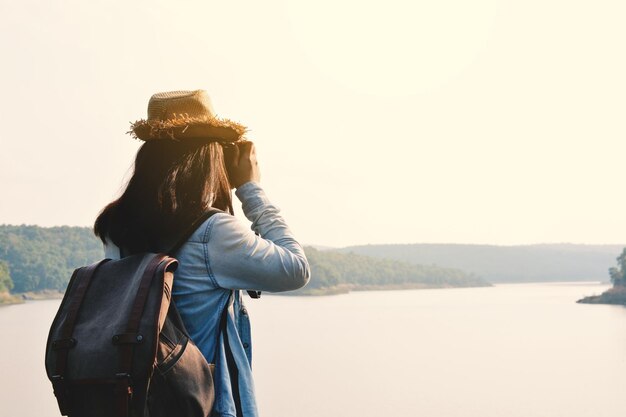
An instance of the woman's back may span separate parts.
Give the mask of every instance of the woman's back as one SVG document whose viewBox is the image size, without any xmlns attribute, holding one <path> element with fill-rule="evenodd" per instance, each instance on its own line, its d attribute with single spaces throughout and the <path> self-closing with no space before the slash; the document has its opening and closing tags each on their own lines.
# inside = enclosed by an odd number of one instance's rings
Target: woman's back
<svg viewBox="0 0 626 417">
<path fill-rule="evenodd" d="M 156 130 L 138 131 L 148 139 L 137 154 L 134 174 L 122 196 L 105 208 L 96 222 L 95 231 L 107 244 L 107 256 L 119 257 L 119 246 L 127 253 L 149 250 L 160 246 L 182 232 L 204 213 L 213 208 L 220 209 L 197 228 L 174 255 L 179 261 L 172 292 L 175 303 L 188 332 L 209 363 L 215 363 L 216 397 L 213 416 L 257 416 L 251 369 L 252 347 L 249 318 L 243 302 L 242 290 L 279 292 L 300 288 L 308 283 L 310 271 L 302 246 L 295 239 L 276 206 L 272 205 L 259 184 L 260 179 L 254 145 L 239 138 L 244 130 L 231 128 L 233 122 L 222 122 L 211 114 L 202 99 L 195 108 L 204 108 L 208 113 L 202 117 L 186 117 L 191 129 L 178 129 L 180 119 L 160 121 L 156 124 L 136 122 L 133 126 L 157 126 Z M 232 215 L 230 187 L 235 187 L 245 215 L 252 224 L 250 229 Z M 184 137 L 192 132 L 224 132 L 229 129 L 234 130 L 223 137 Z M 164 139 L 158 129 L 169 124 L 179 130 L 169 130 Z M 182 92 L 182 98 L 204 97 L 196 92 Z M 225 137 L 231 140 L 235 133 L 240 135 L 234 142 L 226 142 Z M 146 131 L 159 134 L 152 139 Z"/>
</svg>

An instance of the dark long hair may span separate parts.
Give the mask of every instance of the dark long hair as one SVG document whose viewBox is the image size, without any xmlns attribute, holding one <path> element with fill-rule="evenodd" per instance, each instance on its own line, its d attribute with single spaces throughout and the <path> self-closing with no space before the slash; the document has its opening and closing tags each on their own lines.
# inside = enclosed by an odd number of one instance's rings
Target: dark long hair
<svg viewBox="0 0 626 417">
<path fill-rule="evenodd" d="M 211 206 L 232 213 L 232 198 L 224 158 L 223 148 L 219 143 L 188 139 L 177 141 L 163 139 L 148 141 L 142 145 L 136 156 L 133 174 L 120 198 L 107 205 L 98 216 L 94 225 L 94 233 L 104 241 L 108 238 L 119 247 L 130 253 L 156 250 L 162 243 L 169 242 L 185 230 L 204 212 Z"/>
</svg>

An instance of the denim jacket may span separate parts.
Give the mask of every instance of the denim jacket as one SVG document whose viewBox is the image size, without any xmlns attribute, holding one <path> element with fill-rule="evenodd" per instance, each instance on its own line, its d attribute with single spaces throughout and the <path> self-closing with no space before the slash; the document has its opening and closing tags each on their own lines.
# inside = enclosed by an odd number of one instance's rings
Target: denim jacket
<svg viewBox="0 0 626 417">
<path fill-rule="evenodd" d="M 256 290 L 274 292 L 294 290 L 306 285 L 310 276 L 310 270 L 302 246 L 296 241 L 276 206 L 272 205 L 258 183 L 248 182 L 237 189 L 236 194 L 241 201 L 244 214 L 252 223 L 251 230 L 235 217 L 225 213 L 219 213 L 212 216 L 197 229 L 175 255 L 179 262 L 174 281 L 173 294 L 176 305 L 191 337 L 208 361 L 216 364 L 215 380 L 216 400 L 212 416 L 225 417 L 238 417 L 233 396 L 234 388 L 238 389 L 243 417 L 258 417 L 251 369 L 252 357 L 252 347 L 249 317 L 244 304 L 241 290 Z M 226 360 L 226 345 L 230 348 L 238 373 L 238 386 L 233 388 Z M 226 333 L 218 336 L 221 313 L 228 307 Z M 106 244 L 106 257 L 119 258 L 119 250 L 113 244 Z"/>
</svg>

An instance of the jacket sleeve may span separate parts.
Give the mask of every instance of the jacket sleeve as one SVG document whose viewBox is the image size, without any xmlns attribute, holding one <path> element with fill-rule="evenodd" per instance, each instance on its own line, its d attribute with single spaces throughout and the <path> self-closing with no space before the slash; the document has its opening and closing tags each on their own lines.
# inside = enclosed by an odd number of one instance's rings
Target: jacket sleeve
<svg viewBox="0 0 626 417">
<path fill-rule="evenodd" d="M 232 289 L 257 290 L 275 292 L 294 290 L 305 286 L 310 277 L 310 268 L 302 247 L 295 239 L 276 206 L 272 205 L 259 185 L 250 181 L 237 189 L 236 194 L 241 201 L 244 214 L 252 223 L 251 230 L 232 215 L 215 215 L 208 234 L 206 257 L 210 272 L 220 287 Z"/>
</svg>

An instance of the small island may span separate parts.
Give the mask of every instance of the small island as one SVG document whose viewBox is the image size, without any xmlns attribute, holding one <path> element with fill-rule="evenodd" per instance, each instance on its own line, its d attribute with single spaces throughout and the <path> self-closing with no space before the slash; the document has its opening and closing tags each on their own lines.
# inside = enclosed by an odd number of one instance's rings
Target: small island
<svg viewBox="0 0 626 417">
<path fill-rule="evenodd" d="M 609 274 L 613 287 L 599 295 L 585 297 L 577 301 L 578 303 L 595 304 L 603 304 L 622 305 L 626 306 L 626 247 L 618 258 L 617 256 L 617 266 L 609 268 Z"/>
</svg>

